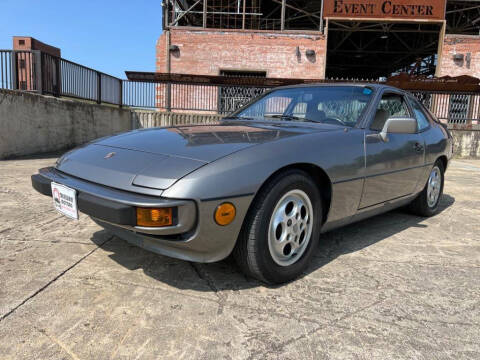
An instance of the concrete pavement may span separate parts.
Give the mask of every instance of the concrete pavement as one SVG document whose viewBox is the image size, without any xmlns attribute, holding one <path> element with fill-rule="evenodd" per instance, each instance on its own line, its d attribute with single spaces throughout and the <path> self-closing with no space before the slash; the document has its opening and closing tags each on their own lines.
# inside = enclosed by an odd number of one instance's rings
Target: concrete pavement
<svg viewBox="0 0 480 360">
<path fill-rule="evenodd" d="M 441 214 L 426 220 L 397 210 L 324 235 L 313 263 L 302 278 L 284 286 L 268 287 L 241 274 L 231 260 L 213 264 L 195 264 L 156 255 L 130 245 L 101 229 L 84 214 L 77 223 L 60 215 L 53 208 L 50 199 L 35 192 L 30 186 L 30 176 L 36 169 L 54 163 L 54 157 L 0 161 L 0 332 L 0 359 L 11 359 L 287 359 L 480 359 L 480 161 L 454 161 L 448 171 Z"/>
</svg>

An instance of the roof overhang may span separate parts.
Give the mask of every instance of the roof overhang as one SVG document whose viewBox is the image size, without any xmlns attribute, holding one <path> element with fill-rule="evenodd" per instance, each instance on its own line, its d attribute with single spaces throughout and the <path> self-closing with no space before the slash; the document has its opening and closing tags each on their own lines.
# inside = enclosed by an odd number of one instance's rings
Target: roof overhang
<svg viewBox="0 0 480 360">
<path fill-rule="evenodd" d="M 268 87 L 269 88 L 281 86 L 322 83 L 352 83 L 352 80 L 345 79 L 303 79 L 281 78 L 247 77 L 183 74 L 147 72 L 129 71 L 125 71 L 128 80 L 140 82 L 199 85 L 226 86 Z M 378 83 L 393 86 L 406 90 L 419 91 L 455 91 L 476 92 L 480 92 L 480 79 L 466 75 L 455 77 L 446 76 L 438 78 L 432 78 L 412 77 L 407 74 L 402 74 L 390 78 L 385 82 Z M 359 83 L 377 83 L 374 81 L 366 80 L 356 81 Z"/>
<path fill-rule="evenodd" d="M 128 80 L 144 82 L 167 83 L 206 85 L 246 86 L 265 87 L 273 87 L 291 85 L 324 82 L 324 80 L 318 79 L 302 79 L 280 78 L 250 77 L 211 75 L 180 74 L 172 73 L 141 72 L 135 71 L 125 71 Z"/>
</svg>

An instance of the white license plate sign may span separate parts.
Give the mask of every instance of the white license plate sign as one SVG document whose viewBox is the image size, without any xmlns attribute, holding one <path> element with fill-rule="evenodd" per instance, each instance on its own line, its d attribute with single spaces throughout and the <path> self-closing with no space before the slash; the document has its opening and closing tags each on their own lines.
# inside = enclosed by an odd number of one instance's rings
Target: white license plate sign
<svg viewBox="0 0 480 360">
<path fill-rule="evenodd" d="M 55 209 L 61 213 L 71 218 L 79 220 L 78 214 L 76 194 L 76 190 L 70 188 L 53 182 L 51 184 L 52 196 Z"/>
</svg>

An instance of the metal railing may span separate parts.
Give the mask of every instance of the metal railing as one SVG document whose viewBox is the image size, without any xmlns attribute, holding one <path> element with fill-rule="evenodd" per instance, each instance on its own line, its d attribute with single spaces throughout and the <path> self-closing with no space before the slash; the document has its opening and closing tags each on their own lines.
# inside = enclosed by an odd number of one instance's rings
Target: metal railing
<svg viewBox="0 0 480 360">
<path fill-rule="evenodd" d="M 38 85 L 36 82 L 38 69 L 35 65 L 36 61 L 36 57 L 40 55 L 40 52 L 22 51 L 10 51 L 0 50 L 0 88 L 26 90 L 36 90 Z"/>
<path fill-rule="evenodd" d="M 207 114 L 227 114 L 237 109 L 270 88 L 266 86 L 200 84 L 132 81 L 120 79 L 62 58 L 57 57 L 38 51 L 22 51 L 0 50 L 0 88 L 38 92 L 42 94 L 48 94 L 122 106 L 168 111 L 191 112 L 203 112 Z M 480 123 L 480 92 L 457 91 L 411 91 L 439 120 L 454 124 Z M 349 79 L 328 79 L 323 82 L 380 82 Z"/>
<path fill-rule="evenodd" d="M 443 92 L 437 91 L 433 92 L 419 91 L 412 91 L 412 94 L 428 109 L 440 120 L 452 124 L 463 124 L 480 123 L 480 94 L 469 92 Z"/>
<path fill-rule="evenodd" d="M 42 94 L 50 94 L 56 96 L 62 96 L 122 106 L 123 92 L 123 80 L 65 59 L 34 50 L 30 51 L 0 50 L 0 88 L 38 92 Z"/>
<path fill-rule="evenodd" d="M 0 50 L 0 88 L 7 89 L 13 89 L 13 85 L 11 69 L 11 62 L 12 58 L 11 56 L 11 52 L 9 51 Z"/>
<path fill-rule="evenodd" d="M 62 58 L 38 51 L 22 51 L 0 50 L 0 88 L 30 91 L 46 94 L 73 98 L 136 108 L 143 108 L 160 109 L 170 111 L 198 111 L 223 114 L 230 113 L 267 89 L 262 87 L 178 84 L 154 83 L 124 80 L 98 71 Z"/>
<path fill-rule="evenodd" d="M 153 108 L 169 111 L 197 111 L 222 114 L 227 114 L 237 109 L 247 103 L 255 97 L 265 92 L 268 88 L 262 87 L 207 85 L 189 84 L 172 84 L 148 82 L 133 81 L 123 80 L 123 105 L 138 108 Z"/>
</svg>

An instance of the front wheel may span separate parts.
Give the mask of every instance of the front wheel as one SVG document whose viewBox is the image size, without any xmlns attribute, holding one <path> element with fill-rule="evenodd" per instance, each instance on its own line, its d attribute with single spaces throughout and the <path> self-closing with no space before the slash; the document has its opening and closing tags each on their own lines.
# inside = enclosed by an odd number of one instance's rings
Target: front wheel
<svg viewBox="0 0 480 360">
<path fill-rule="evenodd" d="M 440 202 L 443 194 L 444 180 L 444 169 L 443 164 L 438 160 L 434 165 L 430 172 L 428 180 L 423 190 L 418 196 L 409 206 L 409 210 L 413 213 L 420 216 L 429 217 L 435 215 L 438 211 Z"/>
<path fill-rule="evenodd" d="M 318 241 L 322 216 L 322 205 L 320 193 L 317 186 L 307 174 L 299 170 L 289 170 L 274 177 L 258 194 L 246 218 L 234 251 L 234 258 L 245 273 L 267 283 L 282 283 L 298 277 L 306 268 L 315 250 Z"/>
</svg>

